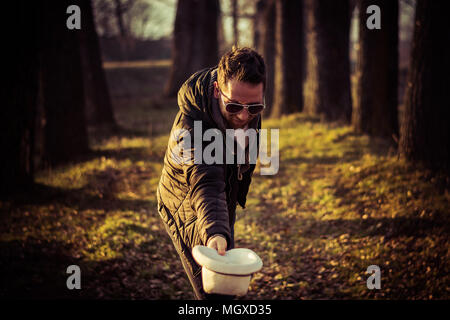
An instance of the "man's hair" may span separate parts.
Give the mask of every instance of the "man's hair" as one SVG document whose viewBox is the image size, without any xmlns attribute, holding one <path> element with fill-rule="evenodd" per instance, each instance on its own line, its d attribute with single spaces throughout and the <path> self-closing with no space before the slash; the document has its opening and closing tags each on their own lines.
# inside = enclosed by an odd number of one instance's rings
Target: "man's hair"
<svg viewBox="0 0 450 320">
<path fill-rule="evenodd" d="M 265 90 L 266 82 L 266 77 L 265 64 L 263 58 L 254 50 L 248 47 L 238 48 L 233 45 L 233 48 L 222 56 L 219 62 L 218 69 L 218 85 L 223 88 L 228 81 L 232 79 L 243 82 L 251 83 L 256 85 L 262 83 Z"/>
</svg>

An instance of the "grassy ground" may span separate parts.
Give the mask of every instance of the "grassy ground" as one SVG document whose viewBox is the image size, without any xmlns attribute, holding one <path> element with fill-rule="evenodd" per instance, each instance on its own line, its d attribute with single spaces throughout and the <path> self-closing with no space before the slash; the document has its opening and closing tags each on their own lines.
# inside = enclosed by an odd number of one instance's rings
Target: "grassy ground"
<svg viewBox="0 0 450 320">
<path fill-rule="evenodd" d="M 280 128 L 280 170 L 275 176 L 261 176 L 257 166 L 248 197 L 246 209 L 237 209 L 236 246 L 252 248 L 261 256 L 265 267 L 252 278 L 248 299 L 449 299 L 449 195 L 447 178 L 436 176 L 420 168 L 415 168 L 397 159 L 394 151 L 383 142 L 352 134 L 351 127 L 320 123 L 317 118 L 294 114 L 278 120 L 263 120 L 264 128 Z M 164 63 L 127 68 L 123 66 L 109 66 L 107 72 L 117 118 L 123 130 L 113 135 L 90 128 L 92 153 L 67 165 L 37 174 L 35 192 L 0 201 L 0 249 L 1 297 L 56 298 L 185 299 L 193 298 L 189 283 L 156 211 L 156 191 L 169 131 L 177 109 L 176 100 L 158 98 L 169 70 Z M 73 263 L 79 265 L 82 272 L 82 290 L 66 289 L 66 268 Z M 369 290 L 366 286 L 368 265 L 378 265 L 381 269 L 381 290 Z"/>
</svg>

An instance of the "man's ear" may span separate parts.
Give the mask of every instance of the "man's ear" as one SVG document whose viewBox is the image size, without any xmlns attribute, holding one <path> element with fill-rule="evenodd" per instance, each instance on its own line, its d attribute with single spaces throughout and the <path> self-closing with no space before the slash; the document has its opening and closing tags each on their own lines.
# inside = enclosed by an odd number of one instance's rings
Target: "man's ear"
<svg viewBox="0 0 450 320">
<path fill-rule="evenodd" d="M 219 94 L 218 85 L 217 81 L 214 81 L 213 86 L 214 84 L 214 96 L 217 100 L 219 98 Z"/>
</svg>

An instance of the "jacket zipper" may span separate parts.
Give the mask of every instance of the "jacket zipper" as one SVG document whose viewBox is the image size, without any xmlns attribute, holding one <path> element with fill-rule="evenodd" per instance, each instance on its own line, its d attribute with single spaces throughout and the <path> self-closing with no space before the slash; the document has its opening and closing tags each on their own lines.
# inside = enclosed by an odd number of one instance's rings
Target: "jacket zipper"
<svg viewBox="0 0 450 320">
<path fill-rule="evenodd" d="M 240 171 L 240 166 L 242 165 L 238 164 L 237 167 L 238 171 L 237 172 L 238 180 L 241 181 L 243 177 L 242 178 L 242 173 Z"/>
<path fill-rule="evenodd" d="M 229 191 L 228 196 L 231 202 L 231 192 L 232 186 L 231 182 L 232 174 L 230 174 L 228 179 L 229 187 Z"/>
</svg>

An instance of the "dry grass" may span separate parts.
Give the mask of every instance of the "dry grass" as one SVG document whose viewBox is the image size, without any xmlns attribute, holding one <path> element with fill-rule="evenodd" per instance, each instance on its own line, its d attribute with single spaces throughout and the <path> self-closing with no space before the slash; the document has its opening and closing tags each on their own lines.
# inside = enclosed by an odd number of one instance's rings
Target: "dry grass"
<svg viewBox="0 0 450 320">
<path fill-rule="evenodd" d="M 353 134 L 350 127 L 320 123 L 317 118 L 294 114 L 278 120 L 263 121 L 264 128 L 280 128 L 280 172 L 273 176 L 260 176 L 258 166 L 251 186 L 246 210 L 238 209 L 236 227 L 236 244 L 256 251 L 263 258 L 264 268 L 252 278 L 248 299 L 449 299 L 449 192 L 441 183 L 447 179 L 397 160 L 395 150 L 381 141 Z M 0 247 L 2 284 L 0 291 L 1 297 L 60 298 L 178 299 L 194 297 L 176 254 L 156 211 L 156 191 L 169 131 L 178 108 L 174 99 L 162 99 L 159 95 L 169 68 L 160 65 L 153 67 L 108 68 L 108 76 L 117 118 L 123 130 L 113 135 L 94 128 L 90 129 L 92 154 L 61 167 L 38 174 L 36 192 L 0 201 L 1 223 Z M 66 269 L 69 264 L 78 264 L 82 271 L 82 290 L 68 291 L 65 286 Z M 372 264 L 380 265 L 382 290 L 367 290 L 365 269 Z"/>
</svg>

